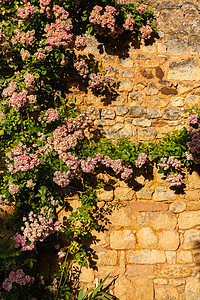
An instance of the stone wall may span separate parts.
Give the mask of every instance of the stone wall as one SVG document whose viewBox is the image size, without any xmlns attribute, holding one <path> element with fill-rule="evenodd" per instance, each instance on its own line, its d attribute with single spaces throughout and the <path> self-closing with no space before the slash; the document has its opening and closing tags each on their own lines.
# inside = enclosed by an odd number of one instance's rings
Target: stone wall
<svg viewBox="0 0 200 300">
<path fill-rule="evenodd" d="M 151 300 L 184 299 L 191 300 L 200 299 L 200 278 L 199 274 L 200 252 L 200 178 L 197 171 L 187 175 L 185 180 L 186 188 L 184 194 L 177 194 L 168 188 L 161 175 L 154 170 L 152 178 L 145 178 L 144 174 L 139 174 L 132 186 L 103 174 L 107 186 L 99 195 L 99 206 L 110 211 L 107 216 L 110 222 L 104 232 L 94 233 L 99 241 L 92 246 L 98 256 L 97 263 L 97 270 L 92 269 L 83 269 L 80 280 L 90 287 L 94 286 L 110 272 L 108 283 L 115 278 L 115 283 L 110 290 L 121 300 Z M 87 56 L 91 52 L 105 67 L 111 64 L 114 68 L 111 76 L 113 80 L 113 92 L 107 95 L 97 96 L 89 92 L 84 91 L 80 92 L 76 83 L 70 91 L 72 97 L 85 108 L 92 107 L 92 115 L 96 127 L 101 129 L 107 138 L 116 139 L 124 135 L 129 137 L 133 141 L 150 141 L 161 138 L 163 133 L 171 132 L 176 129 L 180 129 L 187 124 L 187 113 L 186 109 L 194 105 L 200 106 L 200 20 L 199 16 L 200 4 L 199 0 L 185 1 L 149 1 L 147 3 L 155 13 L 158 30 L 158 38 L 148 44 L 120 45 L 118 49 L 112 44 L 107 47 L 93 37 L 87 36 L 87 46 L 84 52 Z M 72 200 L 72 206 L 77 206 L 76 200 Z"/>
</svg>

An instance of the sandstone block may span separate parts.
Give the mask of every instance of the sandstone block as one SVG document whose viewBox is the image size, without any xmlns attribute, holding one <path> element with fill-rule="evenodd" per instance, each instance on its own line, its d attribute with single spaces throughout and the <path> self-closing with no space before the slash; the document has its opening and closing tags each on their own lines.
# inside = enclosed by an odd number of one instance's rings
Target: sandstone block
<svg viewBox="0 0 200 300">
<path fill-rule="evenodd" d="M 114 196 L 114 193 L 112 187 L 108 186 L 103 189 L 99 190 L 98 195 L 98 200 L 103 201 L 112 201 Z"/>
<path fill-rule="evenodd" d="M 200 189 L 200 177 L 198 173 L 196 172 L 192 172 L 192 174 L 188 174 L 189 187 L 193 189 Z"/>
<path fill-rule="evenodd" d="M 128 115 L 129 117 L 138 118 L 143 117 L 145 116 L 147 112 L 146 108 L 138 106 L 134 106 L 130 108 L 129 111 Z"/>
<path fill-rule="evenodd" d="M 176 264 L 176 251 L 166 251 L 167 262 L 170 264 Z"/>
<path fill-rule="evenodd" d="M 142 129 L 138 131 L 138 139 L 144 141 L 150 141 L 154 140 L 157 134 L 156 130 L 154 129 L 156 128 L 150 127 L 148 128 Z"/>
<path fill-rule="evenodd" d="M 114 110 L 110 109 L 103 109 L 101 113 L 101 117 L 105 119 L 115 119 L 116 114 Z"/>
<path fill-rule="evenodd" d="M 199 248 L 200 238 L 200 230 L 197 230 L 193 229 L 191 230 L 187 230 L 185 231 L 183 245 L 182 244 L 183 249 L 187 249 L 186 250 Z"/>
<path fill-rule="evenodd" d="M 134 129 L 130 124 L 126 124 L 121 130 L 119 136 L 122 137 L 122 136 L 131 137 L 133 134 L 134 136 Z"/>
<path fill-rule="evenodd" d="M 159 90 L 157 88 L 154 83 L 149 83 L 148 86 L 148 90 L 147 94 L 150 95 L 154 95 L 158 94 Z"/>
<path fill-rule="evenodd" d="M 129 110 L 126 106 L 120 105 L 122 106 L 117 107 L 116 111 L 116 115 L 119 116 L 123 116 L 127 114 Z"/>
<path fill-rule="evenodd" d="M 189 300 L 199 300 L 200 298 L 200 290 L 199 279 L 197 278 L 188 278 L 186 281 L 185 291 L 186 299 Z"/>
<path fill-rule="evenodd" d="M 125 67 L 132 68 L 133 66 L 133 60 L 129 57 L 125 58 L 121 58 L 119 61 L 119 65 L 123 66 L 121 67 Z"/>
<path fill-rule="evenodd" d="M 89 115 L 92 120 L 99 119 L 100 117 L 100 110 L 95 108 L 96 107 L 89 107 L 89 109 L 87 110 L 89 113 Z"/>
<path fill-rule="evenodd" d="M 184 104 L 184 98 L 180 97 L 172 97 L 171 100 L 171 105 L 174 107 L 182 107 Z"/>
<path fill-rule="evenodd" d="M 156 286 L 155 289 L 155 300 L 165 300 L 163 299 L 169 300 L 167 299 L 172 300 L 178 300 L 178 293 L 176 288 L 172 286 Z"/>
<path fill-rule="evenodd" d="M 179 55 L 184 53 L 187 52 L 189 44 L 188 46 L 188 40 L 186 39 L 174 38 L 170 38 L 168 41 L 168 52 L 169 52 L 175 55 Z"/>
<path fill-rule="evenodd" d="M 187 58 L 189 59 L 184 59 L 180 61 L 171 62 L 169 66 L 168 79 L 173 79 L 177 80 L 177 78 L 180 80 L 190 80 L 188 81 L 197 80 L 198 82 L 199 78 L 199 75 L 200 69 L 198 68 L 196 63 L 194 59 L 192 58 Z"/>
<path fill-rule="evenodd" d="M 128 188 L 120 187 L 116 187 L 115 191 L 114 192 L 115 198 L 116 198 L 122 201 L 129 201 L 135 199 L 135 191 L 133 189 L 126 187 Z"/>
<path fill-rule="evenodd" d="M 95 250 L 98 256 L 97 265 L 100 266 L 113 266 L 117 265 L 117 251 L 113 250 L 107 250 L 103 248 L 102 248 L 98 251 L 96 247 Z"/>
<path fill-rule="evenodd" d="M 131 230 L 124 230 L 120 231 L 112 231 L 110 235 L 110 245 L 112 249 L 120 250 L 121 249 L 131 249 L 135 248 L 136 242 L 135 236 L 132 232 L 131 234 Z"/>
<path fill-rule="evenodd" d="M 150 189 L 146 188 L 144 188 L 140 189 L 137 193 L 136 191 L 136 195 L 138 199 L 142 199 L 151 200 L 152 196 L 152 191 L 151 193 Z"/>
<path fill-rule="evenodd" d="M 146 300 L 153 300 L 153 284 L 152 280 L 144 277 L 141 277 L 135 278 L 133 282 L 129 281 L 127 278 L 123 277 L 119 277 L 116 281 L 115 288 L 115 295 L 121 300 L 137 300 L 141 299 Z"/>
<path fill-rule="evenodd" d="M 199 96 L 192 95 L 188 95 L 185 100 L 185 104 L 189 107 L 195 106 L 199 104 Z"/>
<path fill-rule="evenodd" d="M 136 251 L 129 250 L 127 254 L 127 261 L 128 263 L 141 264 L 150 264 L 165 263 L 166 259 L 165 253 L 163 251 L 153 250 L 134 250 Z"/>
<path fill-rule="evenodd" d="M 180 242 L 179 240 L 179 236 L 177 232 L 171 231 L 163 231 L 159 233 L 159 247 L 166 250 L 177 250 L 178 247 Z"/>
<path fill-rule="evenodd" d="M 179 213 L 185 211 L 186 207 L 186 203 L 185 202 L 181 202 L 177 201 L 175 202 L 174 202 L 170 205 L 169 210 L 174 213 Z"/>
<path fill-rule="evenodd" d="M 184 266 L 176 265 L 172 265 L 168 266 L 166 265 L 164 266 L 156 266 L 155 269 L 155 275 L 156 275 L 163 278 L 183 278 L 187 277 L 191 274 L 192 270 L 191 268 Z"/>
<path fill-rule="evenodd" d="M 158 240 L 157 236 L 156 236 L 151 228 L 147 227 L 148 228 L 142 228 L 137 234 L 137 239 L 140 247 L 145 248 L 156 248 L 158 244 Z"/>
<path fill-rule="evenodd" d="M 134 77 L 134 73 L 130 70 L 125 70 L 123 76 L 125 78 L 133 78 Z"/>
<path fill-rule="evenodd" d="M 192 211 L 188 212 L 184 212 L 180 214 L 178 220 L 178 224 L 180 229 L 188 229 L 193 228 L 200 225 L 200 211 Z"/>
<path fill-rule="evenodd" d="M 150 127 L 151 125 L 151 121 L 149 119 L 141 118 L 137 118 L 133 120 L 132 124 L 136 126 L 145 127 Z"/>
<path fill-rule="evenodd" d="M 130 102 L 131 101 L 133 101 L 133 103 L 138 103 L 135 105 L 142 104 L 145 100 L 146 102 L 146 95 L 143 93 L 135 92 L 137 93 L 133 93 L 129 95 Z"/>
<path fill-rule="evenodd" d="M 126 276 L 130 277 L 141 276 L 154 277 L 154 269 L 153 265 L 140 265 L 134 264 L 127 264 L 126 267 Z"/>
<path fill-rule="evenodd" d="M 153 212 L 151 218 L 150 223 L 155 230 L 161 230 L 159 229 L 166 230 L 170 230 L 174 229 L 177 223 L 177 219 L 176 217 L 173 213 L 167 212 Z"/>
<path fill-rule="evenodd" d="M 189 251 L 181 251 L 177 253 L 177 263 L 184 264 L 188 263 L 192 263 L 193 261 L 192 253 Z"/>
<path fill-rule="evenodd" d="M 122 80 L 118 82 L 118 91 L 121 92 L 131 92 L 133 89 L 133 85 L 131 81 L 127 80 Z"/>
<path fill-rule="evenodd" d="M 90 268 L 88 269 L 84 267 L 81 270 L 80 276 L 79 279 L 81 282 L 88 283 L 94 282 L 94 271 L 91 269 Z"/>
<path fill-rule="evenodd" d="M 177 197 L 175 193 L 168 188 L 167 188 L 160 186 L 161 187 L 157 187 L 153 195 L 153 200 L 158 201 L 169 201 L 176 200 Z"/>
<path fill-rule="evenodd" d="M 112 226 L 127 226 L 127 227 L 131 225 L 131 220 L 129 216 L 126 208 L 124 207 L 118 210 L 114 210 L 112 214 L 109 216 L 107 216 L 111 219 L 110 220 Z"/>
<path fill-rule="evenodd" d="M 139 211 L 143 212 L 148 211 L 152 212 L 163 211 L 167 211 L 168 209 L 168 205 L 163 203 L 151 201 L 133 201 L 135 202 L 130 202 L 129 205 L 132 211 Z M 139 194 L 139 198 L 140 196 L 142 194 Z M 141 197 L 143 197 L 142 195 Z M 136 193 L 137 195 L 137 192 Z"/>
<path fill-rule="evenodd" d="M 179 116 L 179 110 L 178 110 L 174 108 L 167 108 L 169 109 L 164 109 L 162 113 L 163 118 L 167 120 L 177 120 Z"/>
</svg>

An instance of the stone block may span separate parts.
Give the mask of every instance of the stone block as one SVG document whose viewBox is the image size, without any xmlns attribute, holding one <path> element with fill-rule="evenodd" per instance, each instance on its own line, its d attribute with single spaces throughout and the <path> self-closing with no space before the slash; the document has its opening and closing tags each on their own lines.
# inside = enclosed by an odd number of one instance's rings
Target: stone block
<svg viewBox="0 0 200 300">
<path fill-rule="evenodd" d="M 162 115 L 165 120 L 177 120 L 180 114 L 179 110 L 178 110 L 174 108 L 167 108 L 169 109 L 165 109 L 162 111 Z"/>
<path fill-rule="evenodd" d="M 184 278 L 189 276 L 190 274 L 191 276 L 192 268 L 186 266 L 176 265 L 166 265 L 162 266 L 155 266 L 154 272 L 155 270 L 155 275 L 164 278 L 175 278 L 173 279 L 180 278 Z"/>
<path fill-rule="evenodd" d="M 132 101 L 131 105 L 132 104 L 133 106 L 133 103 L 136 105 L 144 103 L 146 100 L 146 95 L 143 93 L 135 92 L 137 93 L 133 93 L 129 95 L 129 96 L 130 103 Z"/>
<path fill-rule="evenodd" d="M 116 110 L 116 115 L 119 116 L 123 116 L 127 114 L 129 110 L 126 106 L 120 105 L 122 106 L 118 106 Z"/>
<path fill-rule="evenodd" d="M 90 269 L 88 269 L 84 267 L 81 270 L 81 271 L 79 279 L 80 281 L 86 283 L 90 283 L 94 282 L 94 273 L 93 269 L 88 268 Z"/>
<path fill-rule="evenodd" d="M 133 78 L 134 77 L 134 73 L 130 70 L 125 70 L 123 76 L 123 78 Z"/>
<path fill-rule="evenodd" d="M 157 134 L 157 132 L 155 128 L 151 127 L 147 128 L 146 128 L 138 130 L 138 138 L 141 142 L 141 140 L 144 141 L 150 141 L 154 140 Z"/>
<path fill-rule="evenodd" d="M 118 91 L 121 92 L 131 92 L 133 89 L 133 85 L 131 81 L 127 80 L 122 80 L 118 82 Z"/>
<path fill-rule="evenodd" d="M 136 244 L 136 239 L 134 234 L 130 232 L 132 231 L 130 230 L 122 230 L 120 231 L 111 231 L 110 238 L 110 245 L 112 249 L 120 250 L 125 249 L 131 249 L 135 248 Z"/>
<path fill-rule="evenodd" d="M 106 186 L 105 188 L 98 191 L 97 190 L 97 194 L 98 200 L 103 201 L 112 201 L 114 197 L 114 193 L 112 187 L 110 186 Z"/>
<path fill-rule="evenodd" d="M 200 288 L 199 279 L 197 278 L 188 278 L 186 281 L 185 291 L 186 299 L 187 300 L 199 300 L 200 298 Z"/>
<path fill-rule="evenodd" d="M 195 106 L 199 104 L 199 96 L 192 95 L 188 95 L 185 100 L 185 104 L 189 107 Z"/>
<path fill-rule="evenodd" d="M 176 251 L 166 251 L 167 262 L 170 264 L 176 264 Z"/>
<path fill-rule="evenodd" d="M 129 124 L 126 124 L 120 131 L 119 136 L 122 137 L 122 136 L 129 137 L 133 136 L 135 132 L 134 131 L 134 127 Z"/>
<path fill-rule="evenodd" d="M 200 211 L 189 211 L 191 212 L 186 212 L 180 213 L 178 220 L 179 229 L 189 229 L 193 228 L 197 226 L 200 226 Z"/>
<path fill-rule="evenodd" d="M 145 276 L 151 278 L 149 277 L 154 277 L 154 266 L 152 265 L 143 265 L 131 264 L 127 264 L 126 267 L 126 276 L 128 277 Z"/>
<path fill-rule="evenodd" d="M 166 262 L 166 257 L 164 252 L 163 251 L 155 250 L 134 250 L 136 251 L 129 250 L 127 253 L 127 261 L 128 263 L 139 264 L 157 264 L 161 263 L 161 264 Z"/>
<path fill-rule="evenodd" d="M 196 172 L 192 172 L 192 174 L 188 174 L 188 176 L 189 188 L 194 189 L 200 189 L 200 175 Z"/>
<path fill-rule="evenodd" d="M 199 78 L 200 69 L 197 65 L 194 59 L 195 58 L 187 58 L 189 59 L 184 59 L 180 61 L 175 61 L 170 63 L 169 67 L 168 78 L 170 81 L 171 79 L 175 80 L 179 79 L 180 80 L 186 80 L 190 81 L 197 80 L 198 82 Z"/>
<path fill-rule="evenodd" d="M 103 109 L 101 113 L 101 117 L 105 119 L 113 119 L 111 120 L 115 119 L 116 114 L 114 110 L 110 109 Z"/>
<path fill-rule="evenodd" d="M 199 248 L 200 242 L 200 230 L 193 229 L 191 230 L 186 230 L 184 234 L 184 238 L 182 248 L 187 250 L 191 249 L 195 249 Z"/>
<path fill-rule="evenodd" d="M 172 97 L 171 100 L 171 105 L 174 107 L 182 107 L 184 104 L 184 98 L 180 97 Z"/>
<path fill-rule="evenodd" d="M 148 86 L 148 90 L 147 94 L 151 96 L 154 95 L 158 94 L 159 90 L 157 88 L 154 83 L 149 83 Z"/>
<path fill-rule="evenodd" d="M 147 227 L 148 228 L 142 228 L 142 229 L 138 231 L 137 236 L 138 243 L 141 248 L 148 248 L 146 249 L 156 248 L 158 244 L 158 240 L 157 236 L 156 236 L 151 228 Z"/>
<path fill-rule="evenodd" d="M 128 214 L 126 206 L 121 208 L 117 210 L 116 208 L 110 216 L 108 216 L 110 219 L 111 225 L 114 226 L 123 226 L 127 227 L 131 225 L 131 220 Z"/>
<path fill-rule="evenodd" d="M 135 199 L 135 191 L 133 189 L 126 187 L 128 188 L 120 187 L 116 187 L 115 192 L 114 190 L 114 195 L 118 200 L 125 201 L 129 201 Z"/>
<path fill-rule="evenodd" d="M 153 212 L 151 216 L 150 222 L 149 222 L 152 227 L 156 230 L 171 230 L 175 228 L 177 224 L 177 220 L 176 215 L 170 212 Z"/>
<path fill-rule="evenodd" d="M 127 57 L 123 58 L 122 57 L 119 61 L 119 65 L 123 66 L 121 67 L 133 68 L 134 63 L 132 59 L 129 57 L 125 58 Z"/>
<path fill-rule="evenodd" d="M 166 250 L 177 250 L 177 249 L 179 246 L 180 241 L 179 240 L 179 234 L 177 232 L 173 231 L 163 231 L 159 233 L 159 247 Z"/>
<path fill-rule="evenodd" d="M 148 211 L 152 212 L 163 211 L 167 211 L 168 209 L 168 204 L 161 203 L 152 201 L 133 201 L 135 202 L 130 202 L 129 204 L 131 211 L 139 211 L 143 212 Z M 137 192 L 136 193 L 137 195 Z"/>
<path fill-rule="evenodd" d="M 177 263 L 181 264 L 192 263 L 193 261 L 192 253 L 189 251 L 179 251 L 181 252 L 177 252 Z"/>
<path fill-rule="evenodd" d="M 152 300 L 154 299 L 153 294 L 153 284 L 152 280 L 144 277 L 141 277 L 135 278 L 133 282 L 129 281 L 127 278 L 123 277 L 119 277 L 116 281 L 115 286 L 115 295 L 121 300 L 137 300 L 141 299 L 146 300 Z"/>
<path fill-rule="evenodd" d="M 185 202 L 181 202 L 178 201 L 174 202 L 170 205 L 169 210 L 170 211 L 174 213 L 179 213 L 185 211 L 186 207 L 186 203 Z"/>
<path fill-rule="evenodd" d="M 153 195 L 153 200 L 158 201 L 171 201 L 176 200 L 177 196 L 173 191 L 168 188 L 167 188 L 160 186 L 158 187 L 157 187 Z"/>
<path fill-rule="evenodd" d="M 135 118 L 132 123 L 133 125 L 143 127 L 150 127 L 151 125 L 151 121 L 149 119 L 141 118 Z"/>
<path fill-rule="evenodd" d="M 130 107 L 128 115 L 129 117 L 138 118 L 146 116 L 147 112 L 146 108 L 138 106 L 132 106 L 134 107 Z"/>
<path fill-rule="evenodd" d="M 168 52 L 169 52 L 175 55 L 180 55 L 186 52 L 187 52 L 189 46 L 188 44 L 188 40 L 186 39 L 175 38 L 171 38 L 169 39 L 168 40 L 168 50 L 167 48 Z"/>
<path fill-rule="evenodd" d="M 152 196 L 152 193 L 150 189 L 146 188 L 143 188 L 141 189 L 137 192 L 136 193 L 137 198 L 140 199 L 151 200 Z"/>
<path fill-rule="evenodd" d="M 155 300 L 166 300 L 164 299 L 169 300 L 167 299 L 172 300 L 177 300 L 179 299 L 177 289 L 175 287 L 171 286 L 155 286 Z"/>
<path fill-rule="evenodd" d="M 99 248 L 101 249 L 97 251 L 97 248 L 94 248 L 96 251 L 98 257 L 97 264 L 99 266 L 116 266 L 117 264 L 117 251 L 113 250 L 107 250 L 103 248 Z"/>
</svg>

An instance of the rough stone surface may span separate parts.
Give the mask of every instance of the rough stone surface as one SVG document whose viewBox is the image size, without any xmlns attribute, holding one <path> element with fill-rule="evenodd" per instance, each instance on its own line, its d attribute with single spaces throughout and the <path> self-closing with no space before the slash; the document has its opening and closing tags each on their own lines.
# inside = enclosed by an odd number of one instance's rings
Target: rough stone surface
<svg viewBox="0 0 200 300">
<path fill-rule="evenodd" d="M 153 250 L 137 250 L 133 251 L 129 250 L 127 254 L 127 261 L 128 263 L 139 264 L 154 264 L 165 263 L 166 259 L 165 253 L 163 251 Z"/>
<path fill-rule="evenodd" d="M 177 197 L 175 193 L 168 188 L 166 188 L 159 186 L 161 187 L 157 187 L 153 195 L 153 200 L 158 201 L 171 201 L 176 199 Z"/>
<path fill-rule="evenodd" d="M 155 139 L 157 133 L 155 129 L 156 128 L 150 127 L 148 128 L 142 129 L 138 131 L 138 139 L 140 140 L 147 141 L 151 141 Z"/>
<path fill-rule="evenodd" d="M 178 300 L 178 293 L 176 288 L 172 286 L 156 286 L 155 289 L 155 300 Z"/>
<path fill-rule="evenodd" d="M 197 278 L 188 278 L 186 281 L 185 291 L 186 297 L 187 300 L 199 300 L 200 298 L 200 290 L 199 279 Z"/>
<path fill-rule="evenodd" d="M 181 202 L 177 201 L 175 202 L 174 202 L 170 205 L 169 210 L 174 213 L 179 213 L 185 211 L 186 207 L 186 203 L 185 202 Z"/>
<path fill-rule="evenodd" d="M 150 189 L 146 188 L 143 188 L 137 192 L 136 193 L 137 198 L 140 199 L 150 200 L 152 197 L 152 193 Z"/>
<path fill-rule="evenodd" d="M 133 89 L 133 85 L 131 81 L 127 80 L 122 80 L 118 82 L 118 91 L 121 92 L 131 92 Z"/>
<path fill-rule="evenodd" d="M 186 230 L 184 234 L 184 241 L 182 247 L 182 248 L 187 250 L 188 249 L 194 249 L 199 248 L 200 242 L 200 230 L 197 230 L 193 229 L 191 230 Z"/>
<path fill-rule="evenodd" d="M 167 278 L 182 278 L 187 277 L 191 274 L 192 270 L 190 267 L 179 265 L 172 265 L 168 266 L 167 265 L 163 266 L 156 266 L 155 269 L 155 274 L 160 277 Z"/>
<path fill-rule="evenodd" d="M 177 219 L 175 215 L 173 213 L 167 212 L 155 212 L 154 214 L 153 212 L 151 218 L 150 223 L 155 230 L 161 230 L 159 229 L 166 230 L 170 230 L 174 229 L 177 223 Z"/>
<path fill-rule="evenodd" d="M 180 214 L 178 220 L 179 228 L 182 229 L 188 229 L 193 228 L 197 226 L 200 226 L 200 211 L 192 211 L 190 212 L 184 212 Z"/>
<path fill-rule="evenodd" d="M 130 232 L 132 231 L 130 230 L 122 230 L 120 231 L 112 231 L 110 235 L 110 245 L 112 249 L 120 250 L 121 249 L 131 249 L 135 248 L 136 244 L 136 239 L 134 234 Z"/>
<path fill-rule="evenodd" d="M 119 116 L 123 116 L 127 114 L 129 110 L 126 106 L 120 105 L 122 106 L 117 107 L 116 111 L 116 115 Z"/>
<path fill-rule="evenodd" d="M 148 228 L 143 228 L 137 233 L 137 237 L 138 243 L 141 248 L 151 249 L 152 248 L 156 248 L 158 244 L 158 239 L 156 235 L 154 233 L 152 229 L 147 227 Z"/>
<path fill-rule="evenodd" d="M 98 194 L 98 199 L 101 201 L 112 201 L 114 196 L 113 190 L 112 187 L 109 186 L 105 187 L 106 188 L 100 190 Z"/>
<path fill-rule="evenodd" d="M 145 108 L 137 106 L 134 106 L 130 108 L 129 111 L 128 116 L 135 118 L 138 118 L 143 117 L 147 114 L 147 110 Z"/>
<path fill-rule="evenodd" d="M 192 263 L 193 261 L 192 253 L 189 251 L 181 251 L 177 253 L 177 263 L 184 264 L 188 263 Z"/>
<path fill-rule="evenodd" d="M 134 199 L 135 197 L 135 191 L 133 189 L 129 188 L 117 187 L 114 192 L 115 197 L 120 200 L 123 201 L 129 201 Z"/>
<path fill-rule="evenodd" d="M 110 216 L 108 216 L 110 219 L 111 224 L 114 226 L 130 226 L 131 222 L 131 220 L 127 212 L 127 209 L 123 207 L 124 208 L 117 209 L 116 208 Z"/>
<path fill-rule="evenodd" d="M 178 110 L 173 108 L 168 108 L 170 109 L 164 109 L 162 115 L 164 119 L 169 120 L 177 120 L 179 116 L 179 112 Z"/>
<path fill-rule="evenodd" d="M 159 247 L 166 250 L 177 250 L 177 249 L 179 245 L 179 236 L 177 232 L 171 231 L 163 231 L 159 233 Z"/>
<path fill-rule="evenodd" d="M 177 78 L 180 80 L 190 80 L 190 81 L 199 79 L 199 74 L 200 70 L 197 66 L 196 62 L 195 62 L 194 58 L 190 58 L 186 59 L 182 59 L 181 61 L 177 61 L 171 62 L 169 66 L 168 79 L 172 79 L 176 80 Z"/>
<path fill-rule="evenodd" d="M 80 276 L 79 279 L 80 281 L 85 283 L 89 283 L 94 281 L 94 271 L 92 269 L 88 269 L 84 267 L 81 270 Z"/>
<path fill-rule="evenodd" d="M 101 117 L 107 119 L 115 119 L 115 115 L 116 115 L 114 110 L 110 109 L 103 109 L 101 113 Z"/>
<path fill-rule="evenodd" d="M 150 127 L 151 125 L 151 121 L 147 119 L 143 118 L 137 118 L 133 120 L 132 124 L 136 126 L 145 127 Z"/>
</svg>

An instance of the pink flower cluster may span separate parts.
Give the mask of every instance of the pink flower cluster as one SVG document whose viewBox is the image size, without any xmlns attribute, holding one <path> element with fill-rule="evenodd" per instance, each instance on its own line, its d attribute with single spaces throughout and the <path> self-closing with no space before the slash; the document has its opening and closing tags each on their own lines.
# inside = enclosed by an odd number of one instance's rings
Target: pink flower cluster
<svg viewBox="0 0 200 300">
<path fill-rule="evenodd" d="M 45 30 L 47 38 L 46 43 L 52 46 L 58 46 L 62 45 L 68 47 L 71 43 L 73 38 L 73 34 L 71 32 L 72 27 L 73 29 L 72 23 L 70 20 L 66 21 L 62 21 L 57 19 L 55 23 L 51 23 L 51 25 L 47 24 L 44 30 Z"/>
<path fill-rule="evenodd" d="M 22 107 L 28 106 L 28 101 L 27 94 L 25 92 L 21 92 L 17 93 L 15 91 L 12 95 L 12 97 L 10 99 L 10 103 L 12 107 L 13 107 L 15 111 L 17 111 L 21 108 L 24 108 Z"/>
<path fill-rule="evenodd" d="M 33 5 L 32 7 L 30 2 L 27 2 L 23 7 L 19 7 L 18 10 L 18 15 L 17 13 L 18 18 L 26 21 L 27 23 L 30 20 L 31 16 L 35 15 L 33 14 L 39 11 L 38 10 L 34 10 L 34 6 Z"/>
<path fill-rule="evenodd" d="M 79 49 L 86 46 L 86 41 L 84 36 L 78 35 L 77 34 L 75 41 L 75 45 L 76 49 Z"/>
<path fill-rule="evenodd" d="M 51 284 L 52 285 L 47 286 L 46 289 L 47 289 L 51 292 L 53 293 L 54 292 L 58 289 L 58 282 L 56 278 L 54 278 Z"/>
<path fill-rule="evenodd" d="M 8 184 L 9 188 L 9 192 L 11 195 L 15 195 L 19 193 L 20 191 L 20 187 L 17 185 L 13 184 L 9 182 Z"/>
<path fill-rule="evenodd" d="M 19 284 L 21 286 L 29 286 L 33 284 L 34 282 L 34 278 L 28 275 L 25 275 L 24 271 L 21 269 L 20 269 L 15 272 L 16 271 L 11 271 L 8 277 L 9 278 L 6 278 L 2 284 L 2 286 L 5 290 L 10 291 L 12 288 L 13 283 Z"/>
<path fill-rule="evenodd" d="M 186 143 L 192 155 L 192 158 L 193 162 L 197 164 L 200 163 L 200 134 L 199 130 L 193 130 L 193 128 L 190 128 L 189 134 L 190 136 L 190 141 Z"/>
<path fill-rule="evenodd" d="M 103 35 L 105 36 L 110 35 L 114 38 L 117 38 L 123 31 L 123 27 L 119 26 L 116 21 L 116 16 L 119 15 L 119 11 L 116 11 L 115 7 L 106 5 L 105 10 L 102 15 L 102 13 L 103 7 L 99 6 L 94 6 L 92 11 L 90 14 L 89 21 L 95 25 L 96 30 L 99 35 Z"/>
<path fill-rule="evenodd" d="M 34 43 L 35 37 L 35 30 L 25 32 L 21 32 L 19 29 L 15 29 L 14 31 L 14 35 L 11 40 L 12 43 L 15 44 L 19 43 L 23 45 L 24 47 L 28 47 L 28 46 L 32 45 L 33 41 Z"/>
<path fill-rule="evenodd" d="M 86 78 L 89 72 L 89 70 L 88 66 L 85 61 L 85 60 L 81 58 L 81 59 L 74 64 L 74 66 L 76 69 L 79 75 L 83 77 L 84 78 Z"/>
<path fill-rule="evenodd" d="M 35 80 L 34 76 L 31 74 L 27 72 L 26 72 L 24 81 L 26 88 L 30 90 L 34 90 Z"/>
<path fill-rule="evenodd" d="M 137 9 L 139 12 L 140 13 L 144 13 L 146 10 L 146 5 L 142 4 L 140 4 L 137 8 Z"/>
<path fill-rule="evenodd" d="M 140 168 L 146 163 L 147 159 L 147 155 L 144 153 L 140 153 L 137 160 L 135 162 L 137 168 Z"/>
<path fill-rule="evenodd" d="M 38 48 L 34 55 L 34 57 L 40 61 L 40 62 L 44 62 L 46 58 L 45 50 L 42 48 Z"/>
<path fill-rule="evenodd" d="M 30 148 L 28 148 L 21 142 L 19 142 L 19 143 L 15 149 L 11 149 L 11 152 L 6 153 L 8 160 L 6 160 L 7 163 L 12 162 L 8 167 L 9 172 L 14 173 L 21 171 L 24 172 L 32 169 L 37 166 L 41 163 L 41 161 L 38 157 L 38 152 L 37 150 L 35 154 L 31 153 L 30 152 Z M 13 155 L 14 153 L 14 157 L 13 159 Z"/>
<path fill-rule="evenodd" d="M 69 16 L 69 13 L 62 7 L 58 5 L 54 5 L 53 8 L 53 12 L 56 18 L 56 19 L 67 20 Z"/>
<path fill-rule="evenodd" d="M 105 87 L 109 86 L 109 84 L 111 80 L 109 76 L 108 75 L 104 75 L 101 73 L 97 74 L 93 73 L 92 72 L 89 76 L 90 79 L 88 83 L 91 88 L 96 88 Z"/>
<path fill-rule="evenodd" d="M 189 122 L 192 124 L 197 124 L 198 122 L 198 114 L 193 108 L 192 113 L 188 118 Z"/>
<path fill-rule="evenodd" d="M 27 220 L 25 216 L 23 219 L 25 227 L 21 227 L 23 234 L 24 235 L 20 235 L 18 232 L 13 238 L 15 242 L 15 248 L 18 248 L 21 244 L 22 248 L 21 251 L 31 250 L 35 249 L 35 244 L 37 241 L 41 242 L 52 233 L 62 230 L 61 223 L 57 221 L 56 220 L 55 224 L 51 216 L 52 212 L 51 208 L 48 209 L 47 207 L 42 207 L 40 211 L 40 214 L 35 214 L 31 211 L 28 216 Z M 25 246 L 28 241 L 29 245 Z"/>
<path fill-rule="evenodd" d="M 40 8 L 40 13 L 46 13 L 46 14 L 49 19 L 52 15 L 51 10 L 51 0 L 40 0 L 40 6 L 41 10 Z"/>
<path fill-rule="evenodd" d="M 12 96 L 13 93 L 17 91 L 18 87 L 17 88 L 17 83 L 13 81 L 10 81 L 9 86 L 7 88 L 3 89 L 2 95 L 5 97 Z"/>
<path fill-rule="evenodd" d="M 24 49 L 23 47 L 20 52 L 21 56 L 23 61 L 26 61 L 30 56 L 30 52 L 29 51 Z"/>
<path fill-rule="evenodd" d="M 53 180 L 58 186 L 65 187 L 70 183 L 72 179 L 72 175 L 70 171 L 64 172 L 57 171 L 54 173 L 54 177 Z"/>
<path fill-rule="evenodd" d="M 153 32 L 152 28 L 148 25 L 144 26 L 144 24 L 140 29 L 141 35 L 142 33 L 142 38 L 146 39 L 150 39 L 151 37 L 152 32 Z"/>
<path fill-rule="evenodd" d="M 44 123 L 44 122 L 49 123 L 54 122 L 58 120 L 59 120 L 60 116 L 59 111 L 58 113 L 57 109 L 49 108 L 45 113 L 43 117 L 41 118 L 40 116 L 38 119 L 39 122 Z"/>
<path fill-rule="evenodd" d="M 162 168 L 164 168 L 164 170 L 168 170 L 170 167 L 171 166 L 175 168 L 176 169 L 182 168 L 181 167 L 182 164 L 181 161 L 175 158 L 173 157 L 175 156 L 171 156 L 168 158 L 165 157 L 160 159 L 161 161 L 161 163 L 158 163 L 158 166 Z"/>
<path fill-rule="evenodd" d="M 123 23 L 123 27 L 127 30 L 132 31 L 134 30 L 135 20 L 134 20 L 132 15 L 131 14 L 127 14 L 126 20 L 124 24 Z"/>
<path fill-rule="evenodd" d="M 105 156 L 101 162 L 101 163 L 107 167 L 108 167 L 112 168 L 115 173 L 116 171 L 116 174 L 121 173 L 121 178 L 124 179 L 128 179 L 131 175 L 133 172 L 133 170 L 121 165 L 122 161 L 121 159 L 113 160 L 108 156 Z"/>
<path fill-rule="evenodd" d="M 33 243 L 31 243 L 27 241 L 25 236 L 22 235 L 17 232 L 12 238 L 13 239 L 15 243 L 14 247 L 17 248 L 19 248 L 21 245 L 21 251 L 31 251 L 35 249 L 35 244 Z M 28 245 L 25 244 L 28 243 Z"/>
<path fill-rule="evenodd" d="M 170 183 L 170 186 L 178 186 L 182 185 L 181 179 L 184 177 L 180 174 L 170 174 L 165 181 Z"/>
</svg>

